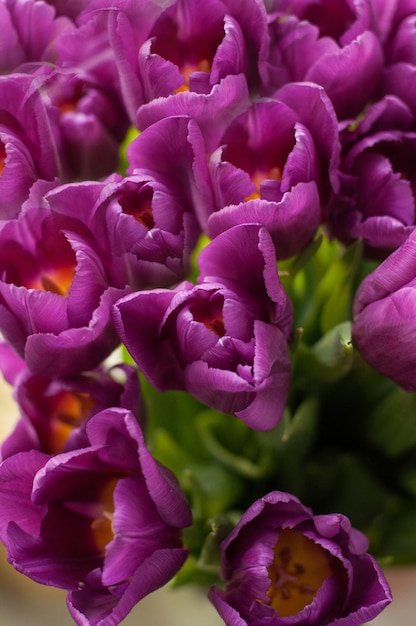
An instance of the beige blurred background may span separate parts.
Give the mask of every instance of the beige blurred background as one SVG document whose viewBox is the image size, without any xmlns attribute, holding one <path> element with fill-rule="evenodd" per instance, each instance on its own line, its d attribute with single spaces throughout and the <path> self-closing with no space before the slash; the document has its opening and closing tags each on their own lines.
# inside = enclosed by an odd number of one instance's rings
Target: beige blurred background
<svg viewBox="0 0 416 626">
<path fill-rule="evenodd" d="M 4 546 L 0 546 L 0 626 L 73 626 L 74 624 L 66 609 L 65 600 L 65 592 L 40 586 L 19 574 L 7 563 Z M 123 622 L 123 626 L 195 626 L 222 626 L 223 622 L 199 588 L 173 589 L 167 587 L 152 594 L 143 600 Z M 371 626 L 410 626 L 416 623 L 416 566 L 409 568 L 393 568 L 386 571 L 393 593 L 394 601 L 381 615 L 371 622 Z M 17 409 L 12 399 L 9 386 L 2 380 L 0 374 L 0 436 L 2 440 L 10 431 L 17 417 Z"/>
</svg>

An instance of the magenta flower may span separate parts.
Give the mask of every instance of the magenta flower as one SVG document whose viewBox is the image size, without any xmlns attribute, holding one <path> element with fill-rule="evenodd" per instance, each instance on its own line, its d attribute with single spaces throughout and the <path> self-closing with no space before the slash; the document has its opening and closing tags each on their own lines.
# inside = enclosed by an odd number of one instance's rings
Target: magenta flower
<svg viewBox="0 0 416 626">
<path fill-rule="evenodd" d="M 105 224 L 106 249 L 110 252 L 109 273 L 114 284 L 122 286 L 127 284 L 134 289 L 141 289 L 151 286 L 159 287 L 172 285 L 188 275 L 190 255 L 196 244 L 200 230 L 194 211 L 194 207 L 187 188 L 179 188 L 179 181 L 172 166 L 169 180 L 155 172 L 157 178 L 153 178 L 146 174 L 124 177 L 115 175 L 106 181 L 96 206 L 96 220 Z"/>
<path fill-rule="evenodd" d="M 128 127 L 127 116 L 115 90 L 108 86 L 104 80 L 100 83 L 91 70 L 78 67 L 72 71 L 67 69 L 62 71 L 43 66 L 36 72 L 36 76 L 41 76 L 44 81 L 42 96 L 53 131 L 59 142 L 63 171 L 62 178 L 67 181 L 77 179 L 98 179 L 110 174 L 119 166 L 119 148 Z"/>
<path fill-rule="evenodd" d="M 383 52 L 381 43 L 376 33 L 372 31 L 374 26 L 371 6 L 366 2 L 338 0 L 317 2 L 310 0 L 297 0 L 272 2 L 270 10 L 275 19 L 271 20 L 270 33 L 271 40 L 270 49 L 271 80 L 267 93 L 271 93 L 270 88 L 273 84 L 277 87 L 290 81 L 309 81 L 323 86 L 334 106 L 340 120 L 354 118 L 375 95 L 382 77 L 383 67 Z"/>
<path fill-rule="evenodd" d="M 0 344 L 0 370 L 8 382 L 14 386 L 14 398 L 19 408 L 21 416 L 10 436 L 1 443 L 0 456 L 4 459 L 22 451 L 35 449 L 48 454 L 55 454 L 89 445 L 86 435 L 86 424 L 92 416 L 109 407 L 120 407 L 130 410 L 143 427 L 145 422 L 145 415 L 136 368 L 123 364 L 106 369 L 102 366 L 90 372 L 71 377 L 48 379 L 33 375 L 19 358 L 7 344 Z"/>
<path fill-rule="evenodd" d="M 41 0 L 0 0 L 0 22 L 2 26 L 2 36 L 0 42 L 0 74 L 6 74 L 28 69 L 31 63 L 36 63 L 40 62 L 52 64 L 57 60 L 56 42 L 64 31 L 75 30 L 72 22 L 65 17 L 56 17 L 55 10 L 50 4 Z"/>
<path fill-rule="evenodd" d="M 416 172 L 413 166 L 416 153 L 416 136 L 414 132 L 406 132 L 402 130 L 382 130 L 362 138 L 354 144 L 342 159 L 340 179 L 341 183 L 339 192 L 333 195 L 327 209 L 327 217 L 331 233 L 346 244 L 361 238 L 368 248 L 382 255 L 399 247 L 413 230 L 416 222 L 416 199 L 414 191 L 416 180 Z M 407 120 L 404 114 L 401 119 Z"/>
<path fill-rule="evenodd" d="M 366 361 L 375 369 L 409 391 L 416 391 L 416 361 L 413 337 L 415 332 L 416 282 L 416 233 L 413 231 L 409 238 L 365 279 L 357 290 L 354 306 L 353 340 Z"/>
<path fill-rule="evenodd" d="M 94 416 L 87 425 L 89 446 L 51 457 L 36 451 L 19 453 L 6 459 L 0 467 L 0 491 L 2 502 L 0 517 L 0 537 L 7 547 L 9 561 L 21 572 L 38 582 L 63 588 L 69 591 L 67 602 L 71 614 L 78 625 L 110 626 L 118 624 L 141 598 L 167 582 L 181 567 L 188 554 L 181 540 L 181 529 L 191 523 L 189 507 L 174 477 L 151 456 L 144 443 L 140 427 L 131 413 L 122 409 L 109 409 Z"/>
<path fill-rule="evenodd" d="M 321 220 L 321 209 L 333 187 L 337 188 L 337 168 L 340 149 L 337 122 L 332 106 L 323 89 L 313 84 L 288 84 L 275 94 L 275 98 L 255 101 L 250 108 L 231 123 L 219 143 L 220 147 L 212 154 L 209 165 L 215 201 L 215 210 L 209 218 L 207 230 L 211 237 L 238 223 L 259 222 L 267 227 L 275 243 L 278 258 L 289 257 L 299 252 L 311 241 Z"/>
<path fill-rule="evenodd" d="M 275 490 L 254 503 L 243 515 L 236 527 L 221 545 L 223 578 L 226 584 L 225 591 L 215 586 L 211 590 L 209 596 L 227 626 L 246 626 L 259 624 L 305 626 L 359 626 L 368 620 L 372 620 L 392 599 L 386 580 L 376 562 L 367 552 L 368 541 L 361 532 L 352 528 L 348 519 L 341 514 L 315 515 L 295 497 Z"/>
<path fill-rule="evenodd" d="M 111 307 L 118 298 L 127 291 L 111 287 L 99 254 L 100 250 L 88 228 L 89 217 L 84 213 L 82 223 L 78 218 L 77 207 L 73 207 L 73 216 L 54 213 L 44 206 L 39 208 L 45 201 L 37 198 L 36 193 L 41 195 L 44 185 L 40 184 L 27 204 L 22 219 L 6 222 L 0 232 L 0 328 L 3 335 L 14 349 L 26 362 L 30 370 L 37 375 L 46 377 L 76 374 L 84 370 L 92 370 L 116 348 L 119 342 L 111 321 Z"/>
<path fill-rule="evenodd" d="M 196 286 L 186 282 L 171 290 L 158 289 L 138 292 L 121 299 L 114 307 L 116 327 L 122 340 L 144 374 L 158 390 L 184 389 L 199 400 L 220 411 L 235 414 L 253 428 L 263 431 L 271 428 L 280 420 L 288 392 L 290 369 L 287 344 L 290 336 L 292 317 L 291 305 L 279 281 L 273 244 L 267 231 L 258 225 L 242 225 L 230 229 L 216 238 L 199 255 L 200 277 Z"/>
<path fill-rule="evenodd" d="M 207 0 L 203 5 L 195 0 L 177 0 L 167 4 L 145 2 L 139 11 L 124 6 L 114 13 L 109 21 L 109 32 L 118 66 L 124 98 L 134 124 L 136 124 L 135 112 L 141 115 L 141 107 L 152 109 L 153 101 L 161 97 L 170 111 L 163 116 L 185 113 L 194 117 L 194 109 L 196 104 L 207 97 L 215 87 L 226 92 L 234 82 L 232 77 L 242 77 L 250 91 L 256 91 L 263 77 L 267 76 L 267 56 L 268 48 L 267 17 L 263 3 L 256 0 L 246 0 L 243 5 L 237 0 Z M 191 94 L 199 94 L 202 98 L 187 98 Z M 139 121 L 139 129 L 144 125 Z"/>
<path fill-rule="evenodd" d="M 178 205 L 175 210 L 176 218 L 173 214 L 167 222 L 169 210 L 162 212 L 160 208 L 157 212 L 161 223 L 156 225 L 166 231 L 169 222 L 173 234 L 178 232 L 178 220 L 186 219 L 191 226 L 191 215 L 196 216 L 201 228 L 206 225 L 207 218 L 213 209 L 213 197 L 209 179 L 206 154 L 207 145 L 200 126 L 189 116 L 172 116 L 154 123 L 129 144 L 127 154 L 129 164 L 128 175 L 147 177 L 156 181 L 160 188 L 168 191 L 171 198 L 170 204 Z M 210 132 L 210 142 L 218 131 L 218 126 Z M 186 239 L 194 241 L 194 234 Z"/>
</svg>

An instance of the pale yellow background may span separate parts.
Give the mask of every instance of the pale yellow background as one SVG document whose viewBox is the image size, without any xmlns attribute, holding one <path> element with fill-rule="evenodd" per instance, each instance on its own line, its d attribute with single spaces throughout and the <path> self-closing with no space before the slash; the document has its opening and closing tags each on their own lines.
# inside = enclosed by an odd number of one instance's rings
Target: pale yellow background
<svg viewBox="0 0 416 626">
<path fill-rule="evenodd" d="M 67 612 L 65 604 L 65 592 L 40 586 L 17 573 L 7 562 L 4 548 L 0 546 L 0 626 L 72 626 L 75 624 Z M 124 621 L 123 626 L 223 626 L 223 622 L 200 590 L 197 587 L 177 590 L 165 588 L 150 595 L 141 602 Z M 411 626 L 416 624 L 416 567 L 391 569 L 386 572 L 393 590 L 394 602 L 380 616 L 371 622 L 371 626 Z M 0 437 L 2 438 L 10 431 L 17 415 L 17 409 L 10 395 L 10 388 L 0 379 Z"/>
</svg>

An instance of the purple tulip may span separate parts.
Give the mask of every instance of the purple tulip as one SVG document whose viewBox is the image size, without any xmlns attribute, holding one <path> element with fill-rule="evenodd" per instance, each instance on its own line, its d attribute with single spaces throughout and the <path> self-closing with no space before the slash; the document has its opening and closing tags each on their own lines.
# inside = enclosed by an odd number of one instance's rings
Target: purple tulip
<svg viewBox="0 0 416 626">
<path fill-rule="evenodd" d="M 212 237 L 238 223 L 259 222 L 267 227 L 275 243 L 278 258 L 286 258 L 299 252 L 311 241 L 321 220 L 321 206 L 325 203 L 331 189 L 337 185 L 336 171 L 339 157 L 339 144 L 337 122 L 332 106 L 323 89 L 314 84 L 288 84 L 275 94 L 275 99 L 264 99 L 253 103 L 251 107 L 232 122 L 219 143 L 221 147 L 212 154 L 209 164 L 215 201 L 215 211 L 208 220 L 207 232 Z"/>
<path fill-rule="evenodd" d="M 379 256 L 384 255 L 400 246 L 414 229 L 416 221 L 416 198 L 414 192 L 416 177 L 413 165 L 416 154 L 416 133 L 399 130 L 380 130 L 357 141 L 346 153 L 341 164 L 340 191 L 332 197 L 327 209 L 328 220 L 332 234 L 345 243 L 350 243 L 357 239 L 362 239 L 369 250 L 376 251 Z M 404 124 L 408 118 L 404 109 L 401 119 Z M 395 121 L 400 124 L 400 116 Z"/>
<path fill-rule="evenodd" d="M 348 519 L 341 514 L 315 515 L 294 496 L 283 492 L 273 491 L 254 503 L 244 514 L 234 530 L 221 544 L 222 558 L 222 575 L 226 585 L 224 590 L 214 586 L 208 595 L 227 626 L 245 626 L 261 624 L 303 626 L 358 626 L 376 617 L 391 600 L 391 594 L 386 581 L 376 561 L 367 553 L 368 541 L 361 532 L 352 528 Z"/>
<path fill-rule="evenodd" d="M 299 0 L 294 2 L 289 1 L 272 3 L 272 13 L 276 19 L 271 21 L 270 34 L 271 39 L 270 50 L 271 78 L 268 91 L 273 84 L 277 86 L 292 81 L 310 81 L 323 86 L 331 100 L 340 119 L 349 119 L 356 116 L 374 96 L 382 77 L 383 65 L 383 54 L 381 42 L 372 30 L 373 22 L 371 8 L 368 3 L 353 0 L 348 2 L 341 0 L 315 2 Z"/>
<path fill-rule="evenodd" d="M 140 427 L 131 412 L 121 409 L 108 409 L 92 417 L 87 426 L 88 446 L 51 457 L 37 451 L 23 452 L 7 458 L 0 467 L 0 492 L 2 504 L 0 515 L 0 537 L 7 547 L 8 559 L 16 569 L 38 582 L 68 590 L 67 607 L 78 625 L 108 626 L 120 623 L 137 602 L 150 592 L 163 585 L 179 570 L 188 555 L 181 538 L 181 529 L 191 523 L 189 507 L 173 475 L 154 460 L 145 446 Z"/>
<path fill-rule="evenodd" d="M 341 140 L 343 147 L 343 156 L 340 166 L 340 190 L 332 196 L 327 209 L 327 220 L 331 234 L 347 244 L 359 238 L 365 242 L 367 252 L 382 258 L 402 244 L 414 228 L 416 219 L 415 176 L 414 166 L 416 141 L 416 100 L 414 95 L 416 87 L 416 50 L 415 6 L 410 2 L 390 2 L 387 11 L 385 3 L 375 0 L 372 27 L 383 47 L 385 69 L 376 93 L 355 119 L 341 124 Z"/>
<path fill-rule="evenodd" d="M 186 185 L 182 186 L 173 165 L 165 176 L 163 171 L 154 171 L 154 178 L 148 170 L 141 170 L 141 174 L 124 177 L 114 174 L 102 182 L 90 182 L 62 185 L 47 193 L 46 200 L 53 213 L 69 219 L 74 216 L 74 209 L 88 221 L 88 227 L 104 268 L 110 284 L 124 290 L 126 285 L 135 290 L 151 287 L 167 287 L 183 279 L 189 271 L 189 258 L 201 231 L 193 211 L 192 195 Z M 162 170 L 161 159 L 150 159 L 151 166 Z M 145 146 L 147 133 L 142 134 L 139 144 Z M 192 179 L 192 171 L 185 174 Z M 156 145 L 154 156 L 158 154 Z M 179 155 L 175 165 L 181 160 Z M 158 131 L 152 128 L 149 132 Z"/>
<path fill-rule="evenodd" d="M 170 203 L 180 204 L 182 209 L 176 209 L 177 219 L 184 215 L 188 221 L 192 214 L 196 216 L 201 228 L 205 226 L 209 215 L 213 210 L 213 198 L 209 178 L 206 153 L 207 145 L 202 134 L 201 129 L 194 119 L 186 116 L 169 117 L 154 123 L 130 143 L 127 152 L 129 165 L 128 175 L 147 177 L 155 180 L 166 189 L 171 197 Z M 171 224 L 172 232 L 177 232 L 178 228 L 177 224 Z M 167 210 L 163 221 L 167 224 Z M 171 217 L 171 222 L 176 218 Z"/>
<path fill-rule="evenodd" d="M 42 96 L 53 130 L 59 141 L 64 180 L 85 179 L 98 179 L 110 174 L 119 166 L 119 148 L 128 127 L 127 116 L 115 90 L 110 87 L 104 82 L 100 84 L 90 68 L 77 67 L 76 71 L 51 69 L 47 67 L 43 67 L 36 71 L 36 76 L 41 76 L 44 81 Z"/>
<path fill-rule="evenodd" d="M 113 283 L 122 286 L 126 284 L 136 290 L 152 286 L 156 287 L 169 286 L 181 280 L 188 274 L 190 255 L 196 244 L 200 231 L 199 225 L 193 212 L 193 205 L 185 188 L 176 193 L 179 180 L 175 179 L 172 166 L 171 181 L 162 181 L 147 175 L 134 175 L 123 178 L 116 175 L 107 180 L 97 204 L 96 219 L 104 222 L 108 245 L 107 250 L 111 252 L 111 266 L 109 270 Z"/>
<path fill-rule="evenodd" d="M 123 364 L 108 369 L 102 366 L 90 372 L 72 377 L 48 379 L 33 375 L 7 344 L 0 344 L 0 370 L 8 382 L 14 386 L 14 398 L 20 410 L 21 417 L 11 435 L 3 441 L 0 450 L 0 457 L 4 459 L 19 452 L 34 449 L 49 454 L 55 454 L 88 445 L 85 428 L 88 421 L 92 416 L 109 407 L 119 407 L 131 410 L 140 424 L 144 427 L 145 417 L 136 368 Z"/>
<path fill-rule="evenodd" d="M 34 374 L 47 377 L 77 374 L 82 371 L 93 369 L 116 348 L 119 342 L 111 321 L 111 307 L 117 299 L 128 291 L 111 287 L 99 254 L 100 250 L 87 226 L 92 217 L 85 212 L 80 221 L 76 206 L 72 208 L 72 215 L 55 214 L 45 206 L 45 200 L 37 198 L 47 186 L 42 183 L 36 186 L 21 219 L 8 221 L 0 231 L 0 328 L 5 338 L 19 355 L 24 358 L 29 368 Z"/>
<path fill-rule="evenodd" d="M 224 93 L 225 99 L 233 81 L 231 77 L 242 77 L 250 91 L 256 92 L 261 81 L 266 79 L 268 42 L 266 10 L 260 0 L 248 0 L 242 4 L 237 0 L 207 0 L 202 4 L 196 0 L 177 0 L 166 4 L 145 2 L 139 11 L 135 4 L 129 8 L 126 3 L 112 14 L 109 24 L 109 36 L 112 43 L 122 85 L 123 95 L 133 123 L 137 123 L 135 115 L 138 109 L 139 120 L 138 127 L 144 129 L 141 107 L 150 108 L 150 115 L 154 115 L 153 100 L 163 98 L 162 108 L 167 107 L 170 112 L 158 112 L 163 116 L 185 113 L 200 121 L 195 115 L 195 110 L 200 108 L 215 87 Z M 183 96 L 184 92 L 192 97 Z"/>
<path fill-rule="evenodd" d="M 72 22 L 65 17 L 56 17 L 54 8 L 48 3 L 41 0 L 0 0 L 0 22 L 2 26 L 2 36 L 0 42 L 0 74 L 6 74 L 27 69 L 26 65 L 32 62 L 55 63 L 57 59 L 56 42 L 63 32 L 75 29 Z"/>
<path fill-rule="evenodd" d="M 186 282 L 171 290 L 160 289 L 138 292 L 121 299 L 114 307 L 116 327 L 122 340 L 144 374 L 158 390 L 183 389 L 207 405 L 226 413 L 234 413 L 254 429 L 266 430 L 275 426 L 281 417 L 288 391 L 290 372 L 287 344 L 290 336 L 292 317 L 291 305 L 279 281 L 273 243 L 267 231 L 258 225 L 243 225 L 234 227 L 220 235 L 199 254 L 199 284 L 195 286 Z"/>
<path fill-rule="evenodd" d="M 357 291 L 354 304 L 353 340 L 366 361 L 375 369 L 409 391 L 416 391 L 416 361 L 413 337 L 416 330 L 415 321 L 416 299 L 416 234 L 414 230 L 407 240 L 367 277 L 363 281 Z"/>
</svg>

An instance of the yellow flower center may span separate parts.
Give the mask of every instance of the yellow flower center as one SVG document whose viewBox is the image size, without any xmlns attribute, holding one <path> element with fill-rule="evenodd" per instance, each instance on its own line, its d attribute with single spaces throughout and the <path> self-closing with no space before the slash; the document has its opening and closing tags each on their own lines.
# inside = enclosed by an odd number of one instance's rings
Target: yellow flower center
<svg viewBox="0 0 416 626">
<path fill-rule="evenodd" d="M 334 558 L 319 545 L 296 530 L 284 529 L 280 534 L 274 549 L 274 559 L 272 564 L 268 569 L 269 576 L 271 583 L 267 593 L 270 599 L 270 603 L 280 617 L 294 616 L 313 601 L 324 580 L 335 573 Z"/>
</svg>

